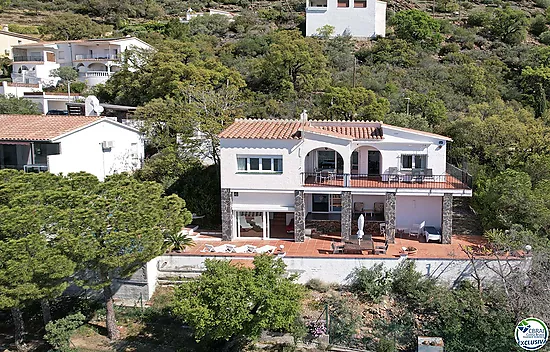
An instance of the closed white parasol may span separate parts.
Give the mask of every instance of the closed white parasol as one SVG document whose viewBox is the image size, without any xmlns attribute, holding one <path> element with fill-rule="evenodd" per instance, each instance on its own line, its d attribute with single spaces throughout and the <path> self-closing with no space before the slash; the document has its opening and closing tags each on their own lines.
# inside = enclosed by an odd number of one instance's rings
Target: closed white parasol
<svg viewBox="0 0 550 352">
<path fill-rule="evenodd" d="M 363 232 L 365 222 L 363 214 L 361 214 L 358 219 L 358 229 L 357 236 L 359 245 L 360 243 L 360 242 L 364 235 L 364 230 Z"/>
</svg>

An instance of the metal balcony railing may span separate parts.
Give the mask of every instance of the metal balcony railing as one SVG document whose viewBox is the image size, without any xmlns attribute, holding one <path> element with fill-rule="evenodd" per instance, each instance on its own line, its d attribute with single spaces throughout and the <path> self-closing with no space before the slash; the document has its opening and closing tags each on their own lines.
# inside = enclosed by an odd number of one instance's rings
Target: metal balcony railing
<svg viewBox="0 0 550 352">
<path fill-rule="evenodd" d="M 14 56 L 14 62 L 43 62 L 44 60 L 45 59 L 41 56 L 24 56 L 18 55 L 20 56 Z"/>
<path fill-rule="evenodd" d="M 48 167 L 47 165 L 35 164 L 27 164 L 29 165 L 24 165 L 24 167 L 23 168 L 25 172 L 32 172 L 36 173 L 40 172 L 44 172 L 48 171 Z"/>
<path fill-rule="evenodd" d="M 428 175 L 419 173 L 370 175 L 362 174 L 342 174 L 320 171 L 321 172 L 302 173 L 302 181 L 304 186 L 337 187 L 366 188 L 404 188 L 427 189 L 471 189 L 471 187 L 461 179 L 449 174 L 435 175 Z"/>
</svg>

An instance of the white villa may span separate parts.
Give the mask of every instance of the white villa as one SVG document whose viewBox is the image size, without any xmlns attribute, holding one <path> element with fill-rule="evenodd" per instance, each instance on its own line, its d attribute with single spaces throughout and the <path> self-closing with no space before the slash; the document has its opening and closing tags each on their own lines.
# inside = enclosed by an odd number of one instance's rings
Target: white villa
<svg viewBox="0 0 550 352">
<path fill-rule="evenodd" d="M 381 122 L 337 121 L 308 121 L 305 112 L 300 120 L 237 120 L 220 134 L 222 206 L 222 239 L 229 240 L 241 237 L 278 238 L 291 238 L 302 243 L 308 228 L 323 228 L 327 231 L 340 232 L 343 239 L 349 239 L 359 214 L 363 214 L 374 229 L 385 222 L 388 241 L 393 244 L 395 233 L 421 223 L 441 229 L 441 241 L 450 244 L 452 232 L 452 211 L 453 197 L 472 197 L 471 176 L 446 163 L 446 148 L 451 139 L 440 135 L 388 125 Z"/>
<path fill-rule="evenodd" d="M 83 40 L 63 41 L 28 43 L 13 46 L 13 66 L 12 81 L 15 83 L 55 85 L 60 78 L 50 76 L 51 71 L 62 66 L 71 66 L 79 71 L 79 80 L 93 86 L 108 80 L 113 73 L 121 69 L 122 54 L 127 50 L 133 48 L 152 50 L 151 46 L 136 37 L 123 37 L 121 38 L 107 38 Z"/>
<path fill-rule="evenodd" d="M 375 0 L 306 0 L 306 36 L 311 36 L 316 34 L 319 29 L 326 25 L 334 27 L 334 35 L 341 35 L 346 32 L 357 38 L 371 38 L 377 36 L 385 36 L 386 32 L 386 2 Z"/>
<path fill-rule="evenodd" d="M 104 118 L 97 116 L 64 116 L 42 115 L 0 115 L 0 169 L 9 168 L 35 172 L 48 171 L 55 174 L 85 171 L 94 175 L 102 180 L 109 175 L 122 172 L 135 170 L 141 167 L 144 156 L 144 141 L 139 131 L 131 127 L 119 123 L 109 118 Z"/>
</svg>

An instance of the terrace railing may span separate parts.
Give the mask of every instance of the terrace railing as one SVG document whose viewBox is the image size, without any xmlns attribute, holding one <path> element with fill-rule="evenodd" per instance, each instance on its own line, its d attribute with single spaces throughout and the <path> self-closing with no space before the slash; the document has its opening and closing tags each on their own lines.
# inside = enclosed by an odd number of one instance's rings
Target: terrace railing
<svg viewBox="0 0 550 352">
<path fill-rule="evenodd" d="M 120 55 L 116 54 L 78 54 L 76 55 L 75 56 L 75 61 L 86 60 L 120 60 Z"/>
<path fill-rule="evenodd" d="M 446 166 L 446 170 L 447 174 L 448 174 L 459 180 L 463 183 L 470 189 L 473 187 L 473 179 L 472 175 L 471 175 L 464 170 L 461 169 L 447 162 Z"/>
<path fill-rule="evenodd" d="M 303 186 L 338 187 L 365 188 L 397 188 L 458 189 L 471 189 L 471 175 L 469 179 L 463 177 L 469 182 L 464 182 L 462 176 L 458 177 L 449 174 L 433 175 L 411 174 L 384 174 L 378 175 L 356 174 L 343 174 L 319 172 L 314 172 L 310 173 L 302 173 Z"/>
</svg>

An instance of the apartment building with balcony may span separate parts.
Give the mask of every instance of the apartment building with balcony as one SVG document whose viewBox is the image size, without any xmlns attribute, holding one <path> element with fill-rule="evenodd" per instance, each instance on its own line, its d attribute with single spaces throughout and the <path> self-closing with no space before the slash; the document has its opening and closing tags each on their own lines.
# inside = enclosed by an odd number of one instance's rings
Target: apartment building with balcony
<svg viewBox="0 0 550 352">
<path fill-rule="evenodd" d="M 242 237 L 283 238 L 293 232 L 291 239 L 302 242 L 307 228 L 323 226 L 323 222 L 338 225 L 332 231 L 341 233 L 342 239 L 349 239 L 355 219 L 362 213 L 369 222 L 384 223 L 387 229 L 387 239 L 393 243 L 395 233 L 421 223 L 441 229 L 442 243 L 451 242 L 453 197 L 472 197 L 472 178 L 466 173 L 446 163 L 447 144 L 451 142 L 450 138 L 436 134 L 388 125 L 381 122 L 339 121 L 308 121 L 305 112 L 301 120 L 237 120 L 220 134 L 222 214 L 222 234 L 224 241 Z"/>
<path fill-rule="evenodd" d="M 105 82 L 116 72 L 121 69 L 123 53 L 132 48 L 150 50 L 154 49 L 149 45 L 138 38 L 130 37 L 106 38 L 82 40 L 47 42 L 30 43 L 13 46 L 13 66 L 12 81 L 15 83 L 55 85 L 60 78 L 51 76 L 51 71 L 62 66 L 72 66 L 79 72 L 79 80 L 93 86 Z"/>
<path fill-rule="evenodd" d="M 334 27 L 334 35 L 340 35 L 347 33 L 356 38 L 370 38 L 378 36 L 385 36 L 386 30 L 386 2 L 375 0 L 306 0 L 306 35 L 309 36 L 315 35 L 319 29 L 327 25 Z"/>
</svg>

